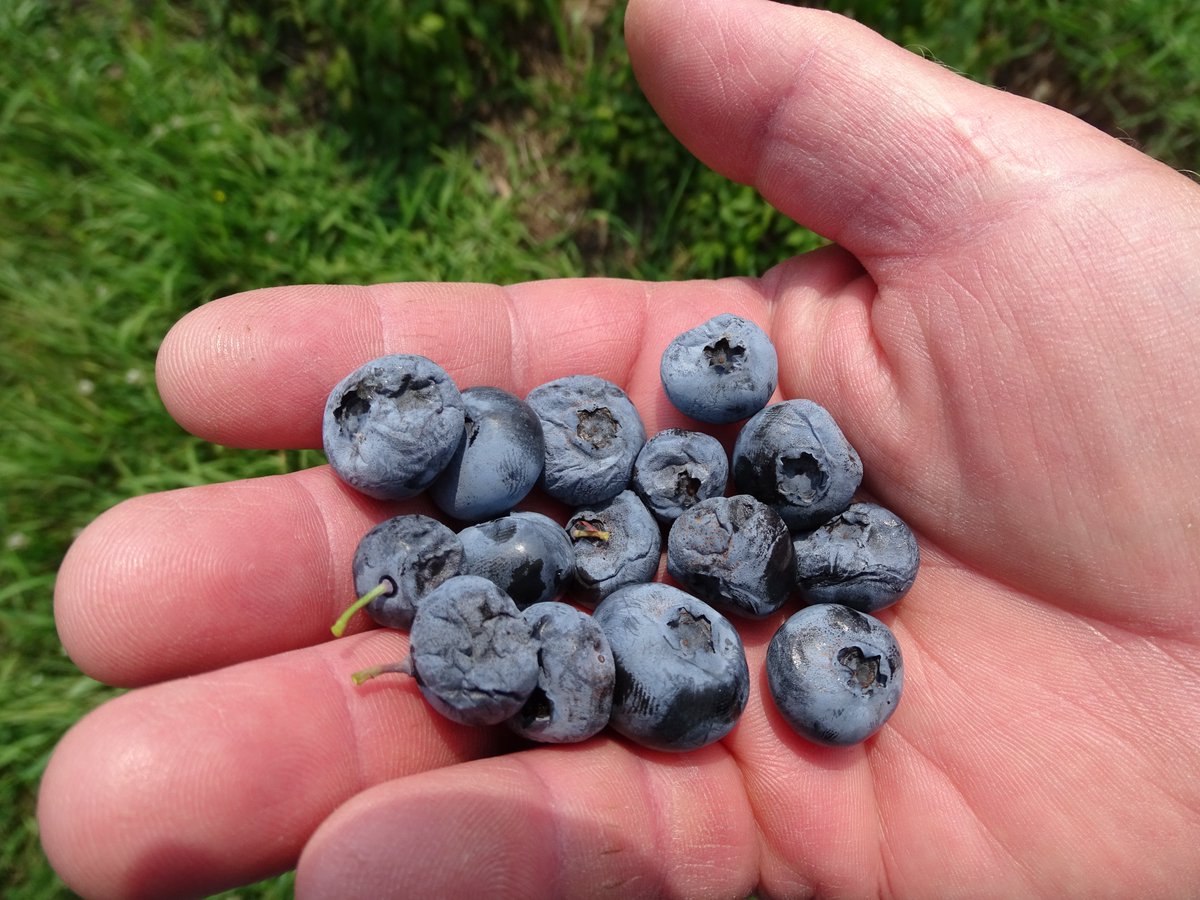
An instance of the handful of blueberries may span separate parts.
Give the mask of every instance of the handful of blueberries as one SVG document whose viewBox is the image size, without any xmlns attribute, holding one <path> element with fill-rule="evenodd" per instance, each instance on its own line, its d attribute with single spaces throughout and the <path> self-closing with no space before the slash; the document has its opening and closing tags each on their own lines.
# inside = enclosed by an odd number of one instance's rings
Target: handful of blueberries
<svg viewBox="0 0 1200 900">
<path fill-rule="evenodd" d="M 870 614 L 899 600 L 915 581 L 919 553 L 912 532 L 897 516 L 875 504 L 853 500 L 862 478 L 861 460 L 825 408 L 805 399 L 767 404 L 777 385 L 777 355 L 765 332 L 746 320 L 726 313 L 680 335 L 665 350 L 659 370 L 667 397 L 682 413 L 703 423 L 724 424 L 744 420 L 730 460 L 720 442 L 704 432 L 670 428 L 648 438 L 637 410 L 620 387 L 591 374 L 560 378 L 533 389 L 524 401 L 494 386 L 458 390 L 444 370 L 423 356 L 396 354 L 370 361 L 335 385 L 325 408 L 322 441 L 331 466 L 347 484 L 376 499 L 403 500 L 424 491 L 447 516 L 468 524 L 457 532 L 427 515 L 402 515 L 382 522 L 361 538 L 352 565 L 358 599 L 332 627 L 337 636 L 361 609 L 380 625 L 410 630 L 409 657 L 354 674 L 356 683 L 389 671 L 411 675 L 432 707 L 457 723 L 507 726 L 531 740 L 558 743 L 584 740 L 608 726 L 644 746 L 680 752 L 722 739 L 734 726 L 748 701 L 749 673 L 742 640 L 727 616 L 760 619 L 779 611 L 795 592 L 806 605 L 785 621 L 769 644 L 766 665 L 770 692 L 784 719 L 803 736 L 826 745 L 854 745 L 878 730 L 896 709 L 904 685 L 901 653 L 891 630 Z M 536 485 L 574 510 L 565 527 L 537 512 L 512 511 Z M 683 589 L 655 582 L 665 531 L 667 572 Z M 560 601 L 568 591 L 593 611 Z"/>
</svg>

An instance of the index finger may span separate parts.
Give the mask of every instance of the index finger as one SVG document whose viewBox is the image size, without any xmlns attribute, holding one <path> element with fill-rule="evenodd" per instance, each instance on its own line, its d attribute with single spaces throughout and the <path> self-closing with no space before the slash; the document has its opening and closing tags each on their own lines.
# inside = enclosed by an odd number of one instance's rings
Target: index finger
<svg viewBox="0 0 1200 900">
<path fill-rule="evenodd" d="M 494 385 L 523 396 L 536 385 L 566 374 L 597 374 L 623 386 L 637 399 L 651 400 L 659 382 L 657 354 L 644 352 L 650 346 L 660 349 L 676 334 L 718 312 L 732 312 L 765 324 L 769 305 L 752 281 L 737 279 L 701 285 L 678 283 L 657 285 L 608 279 L 569 279 L 503 286 L 475 284 L 387 284 L 371 286 L 300 286 L 256 290 L 219 300 L 194 310 L 171 330 L 160 349 L 157 369 L 158 387 L 169 412 L 190 432 L 219 443 L 250 448 L 319 447 L 322 411 L 329 392 L 339 379 L 364 362 L 390 352 L 424 355 L 444 367 L 459 386 Z"/>
</svg>

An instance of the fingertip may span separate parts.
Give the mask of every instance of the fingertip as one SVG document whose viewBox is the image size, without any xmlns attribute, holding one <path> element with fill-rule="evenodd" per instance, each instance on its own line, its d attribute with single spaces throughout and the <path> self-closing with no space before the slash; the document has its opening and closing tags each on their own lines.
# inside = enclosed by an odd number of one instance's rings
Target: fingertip
<svg viewBox="0 0 1200 900">
<path fill-rule="evenodd" d="M 69 656 L 86 674 L 109 685 L 135 686 L 201 672 L 330 640 L 329 627 L 354 596 L 348 562 L 358 538 L 395 508 L 363 497 L 342 485 L 326 466 L 284 475 L 194 487 L 128 499 L 100 515 L 75 540 L 62 562 L 55 585 L 54 608 L 60 639 Z M 428 512 L 424 506 L 410 505 L 406 509 Z"/>
<path fill-rule="evenodd" d="M 157 387 L 165 407 L 178 424 L 193 435 L 232 446 L 269 449 L 319 447 L 323 409 L 330 389 L 351 367 L 383 353 L 378 308 L 367 287 L 300 285 L 259 289 L 221 298 L 190 311 L 166 333 L 156 360 Z"/>
<path fill-rule="evenodd" d="M 104 601 L 112 584 L 125 585 L 128 574 L 136 576 L 140 558 L 130 559 L 117 545 L 122 543 L 121 525 L 132 502 L 128 500 L 105 511 L 79 534 L 69 547 L 56 576 L 54 592 L 54 618 L 60 640 L 69 657 L 84 674 L 109 685 L 126 685 L 130 662 L 122 643 L 106 640 L 112 629 L 121 630 L 138 626 L 120 611 L 130 609 L 121 603 L 106 617 L 100 611 L 108 606 Z"/>
<path fill-rule="evenodd" d="M 181 831 L 169 827 L 172 816 L 159 817 L 156 813 L 169 807 L 160 802 L 180 764 L 180 757 L 167 751 L 171 745 L 154 738 L 154 724 L 140 719 L 120 697 L 80 719 L 56 746 L 42 778 L 38 794 L 37 817 L 42 848 L 53 870 L 78 895 L 90 898 L 125 898 L 204 895 L 206 884 L 216 890 L 224 885 L 211 879 L 223 862 Z M 203 760 L 196 759 L 192 767 L 203 766 Z"/>
</svg>

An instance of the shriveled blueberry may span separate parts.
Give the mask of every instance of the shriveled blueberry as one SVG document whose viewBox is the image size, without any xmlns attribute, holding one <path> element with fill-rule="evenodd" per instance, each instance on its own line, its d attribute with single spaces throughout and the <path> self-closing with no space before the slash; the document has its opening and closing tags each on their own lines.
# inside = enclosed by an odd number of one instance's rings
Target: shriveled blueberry
<svg viewBox="0 0 1200 900">
<path fill-rule="evenodd" d="M 644 426 L 636 409 L 625 393 L 616 385 L 598 376 L 576 375 L 557 379 L 534 388 L 526 399 L 541 420 L 545 445 L 545 459 L 541 485 L 549 495 L 572 507 L 579 507 L 611 499 L 627 487 L 634 461 L 646 438 Z"/>
<path fill-rule="evenodd" d="M 659 750 L 682 751 L 693 750 L 721 739 L 731 731 L 745 707 L 749 690 L 749 671 L 741 639 L 730 622 L 713 608 L 677 588 L 659 583 L 628 586 L 610 595 L 597 606 L 594 616 L 608 638 L 617 665 L 611 725 L 622 734 L 640 744 Z"/>
<path fill-rule="evenodd" d="M 783 521 L 772 508 L 748 495 L 709 498 L 692 506 L 675 521 L 667 536 L 667 571 L 687 589 L 723 612 L 757 618 L 766 616 L 782 607 L 793 589 L 794 567 L 792 539 Z"/>
<path fill-rule="evenodd" d="M 460 393 L 443 368 L 422 356 L 393 354 L 369 362 L 341 380 L 330 393 L 325 407 L 322 432 L 324 449 L 331 467 L 342 480 L 362 493 L 381 499 L 405 499 L 425 489 L 451 460 L 463 431 L 464 411 Z"/>
<path fill-rule="evenodd" d="M 496 517 L 513 509 L 531 490 L 540 476 L 544 458 L 544 443 L 540 421 L 528 404 L 501 388 L 482 386 L 461 391 L 465 414 L 464 431 L 454 456 L 429 489 L 430 497 L 444 513 L 465 521 L 476 522 Z"/>
<path fill-rule="evenodd" d="M 729 474 L 728 458 L 721 443 L 713 436 L 700 432 L 674 428 L 658 432 L 646 442 L 635 461 L 632 476 L 632 486 L 642 500 L 660 522 L 671 523 L 685 510 L 699 501 L 724 494 Z"/>
<path fill-rule="evenodd" d="M 601 731 L 609 722 L 616 673 L 612 653 L 603 631 L 592 617 L 565 603 L 551 601 L 531 605 L 522 612 L 530 627 L 537 655 L 538 673 L 537 685 L 520 711 L 506 722 L 514 732 L 532 740 L 549 743 L 563 743 L 583 741 Z"/>
<path fill-rule="evenodd" d="M 836 747 L 861 742 L 878 730 L 897 709 L 903 689 L 903 664 L 900 649 L 891 630 L 876 618 L 837 604 L 820 604 L 804 608 L 788 619 L 772 638 L 768 648 L 766 664 L 770 694 L 784 719 L 800 734 L 815 742 Z"/>
<path fill-rule="evenodd" d="M 860 502 L 812 531 L 797 535 L 793 542 L 796 558 L 796 582 L 802 598 L 809 603 L 838 603 L 868 614 L 886 607 L 902 599 L 914 582 L 919 564 L 918 546 L 911 530 L 898 516 L 877 504 Z"/>
<path fill-rule="evenodd" d="M 861 460 L 827 410 L 810 400 L 791 400 L 773 404 L 751 418 L 742 428 L 735 442 L 732 467 L 734 482 L 738 491 L 750 494 L 775 508 L 790 529 L 797 531 L 812 529 L 848 508 L 861 481 L 863 472 Z"/>
<path fill-rule="evenodd" d="M 417 604 L 431 590 L 460 572 L 463 559 L 462 545 L 456 534 L 445 525 L 425 515 L 410 514 L 394 517 L 378 524 L 366 533 L 357 546 L 352 565 L 355 589 L 360 599 L 346 611 L 333 627 L 334 635 L 340 635 L 353 614 L 363 607 L 375 623 L 388 627 L 404 629 L 411 625 Z"/>
<path fill-rule="evenodd" d="M 574 551 L 570 540 L 561 526 L 544 515 L 530 512 L 515 512 L 508 515 L 463 529 L 458 535 L 463 547 L 463 572 L 487 578 L 508 594 L 520 608 L 557 597 L 574 575 Z"/>
<path fill-rule="evenodd" d="M 686 415 L 704 422 L 717 424 L 734 422 L 751 416 L 766 406 L 778 383 L 778 363 L 776 351 L 766 333 L 753 322 L 731 314 L 722 314 L 676 337 L 664 351 L 660 365 L 660 376 L 667 395 L 674 406 Z"/>
<path fill-rule="evenodd" d="M 588 602 L 596 602 L 623 586 L 651 581 L 658 569 L 661 548 L 661 533 L 657 522 L 634 492 L 626 490 L 610 500 L 575 512 L 566 525 L 566 531 L 574 547 L 576 581 Z"/>
<path fill-rule="evenodd" d="M 354 674 L 356 684 L 390 671 L 412 675 L 429 704 L 447 718 L 465 725 L 494 725 L 509 718 L 521 709 L 537 685 L 538 672 L 536 648 L 529 625 L 510 598 L 488 580 L 473 576 L 455 576 L 428 593 L 419 606 L 412 625 L 409 657 L 402 663 L 378 666 Z"/>
</svg>

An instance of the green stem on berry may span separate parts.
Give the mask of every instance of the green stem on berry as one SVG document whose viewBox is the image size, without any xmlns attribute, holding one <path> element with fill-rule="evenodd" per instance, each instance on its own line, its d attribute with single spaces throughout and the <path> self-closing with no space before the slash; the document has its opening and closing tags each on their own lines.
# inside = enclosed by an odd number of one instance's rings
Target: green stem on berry
<svg viewBox="0 0 1200 900">
<path fill-rule="evenodd" d="M 353 615 L 366 606 L 375 599 L 391 591 L 392 587 L 391 582 L 385 579 L 380 582 L 377 586 L 356 600 L 339 618 L 330 629 L 335 637 L 341 637 Z"/>
<path fill-rule="evenodd" d="M 387 663 L 367 668 L 353 673 L 351 677 L 356 686 L 383 674 L 400 674 L 415 676 L 415 672 L 410 656 L 398 662 Z"/>
<path fill-rule="evenodd" d="M 585 520 L 579 520 L 573 527 L 569 534 L 572 539 L 589 538 L 602 541 L 607 541 L 611 539 L 611 533 L 596 526 Z"/>
</svg>

